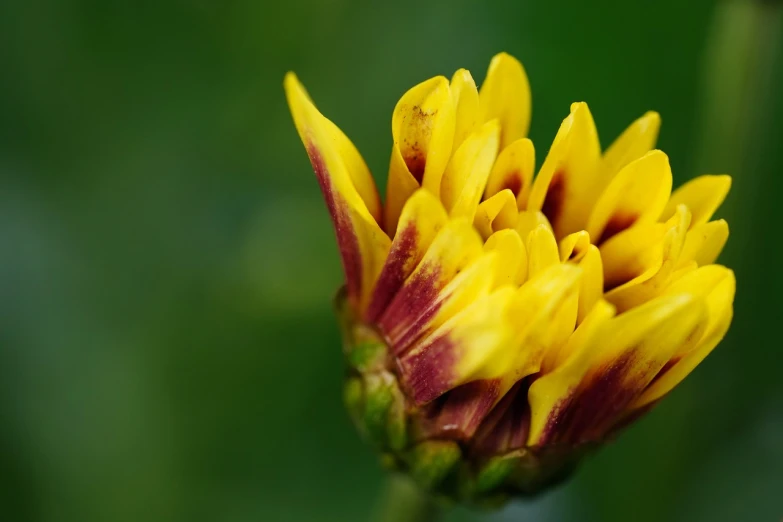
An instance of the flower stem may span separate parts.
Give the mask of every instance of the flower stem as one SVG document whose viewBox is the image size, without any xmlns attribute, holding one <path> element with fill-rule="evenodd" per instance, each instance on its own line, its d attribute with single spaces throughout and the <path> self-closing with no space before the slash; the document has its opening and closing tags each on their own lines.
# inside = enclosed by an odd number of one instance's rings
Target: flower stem
<svg viewBox="0 0 783 522">
<path fill-rule="evenodd" d="M 392 475 L 388 479 L 386 489 L 382 497 L 376 518 L 376 522 L 435 522 L 439 518 L 440 508 L 432 497 L 420 489 L 410 480 L 401 476 Z"/>
</svg>

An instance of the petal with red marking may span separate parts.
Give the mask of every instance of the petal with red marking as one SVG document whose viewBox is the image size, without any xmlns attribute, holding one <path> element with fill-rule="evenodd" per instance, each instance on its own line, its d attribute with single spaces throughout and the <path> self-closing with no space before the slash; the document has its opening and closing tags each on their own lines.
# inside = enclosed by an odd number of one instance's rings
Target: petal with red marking
<svg viewBox="0 0 783 522">
<path fill-rule="evenodd" d="M 570 234 L 562 239 L 559 244 L 560 260 L 562 262 L 572 261 L 578 263 L 587 252 L 587 248 L 591 243 L 589 234 L 585 231 L 580 231 Z"/>
<path fill-rule="evenodd" d="M 614 316 L 614 308 L 605 301 L 600 301 L 567 341 L 562 360 L 556 369 L 534 381 L 529 390 L 528 397 L 531 410 L 531 422 L 528 442 L 529 446 L 539 446 L 547 443 L 557 437 L 562 416 L 589 367 L 591 350 L 605 323 Z"/>
<path fill-rule="evenodd" d="M 595 189 L 595 177 L 600 159 L 600 146 L 596 129 L 591 113 L 585 103 L 574 103 L 571 107 L 571 113 L 562 123 L 548 154 L 533 184 L 527 207 L 528 210 L 543 212 L 549 220 L 558 238 L 585 228 L 589 215 L 598 196 Z"/>
<path fill-rule="evenodd" d="M 472 437 L 481 423 L 501 397 L 500 379 L 486 379 L 473 381 L 461 385 L 450 391 L 443 397 L 444 401 L 439 410 L 437 416 L 434 420 L 434 429 L 429 434 L 430 436 L 455 438 L 466 441 Z"/>
<path fill-rule="evenodd" d="M 379 224 L 382 216 L 381 202 L 375 182 L 366 164 L 361 155 L 349 138 L 332 122 L 320 114 L 302 85 L 294 73 L 288 73 L 285 78 L 284 84 L 288 100 L 297 129 L 304 142 L 306 136 L 312 136 L 312 125 L 317 123 L 332 141 L 331 146 L 335 148 L 343 163 L 353 186 L 365 204 L 368 211 Z M 327 144 L 319 144 L 320 148 Z"/>
<path fill-rule="evenodd" d="M 374 183 L 356 149 L 339 129 L 318 111 L 293 73 L 288 73 L 284 82 L 287 98 L 297 129 L 309 155 L 333 222 L 346 278 L 346 284 L 349 298 L 360 311 L 366 307 L 373 287 L 390 247 L 390 240 L 381 229 L 373 212 L 378 213 L 379 207 L 375 204 Z"/>
<path fill-rule="evenodd" d="M 506 189 L 510 190 L 515 196 L 518 209 L 525 210 L 531 188 L 535 165 L 535 153 L 532 141 L 524 138 L 513 142 L 503 149 L 498 156 L 493 167 L 488 180 L 484 195 L 485 200 Z"/>
<path fill-rule="evenodd" d="M 681 347 L 679 353 L 668 362 L 666 366 L 639 398 L 635 401 L 634 408 L 641 408 L 661 398 L 682 381 L 715 347 L 723 339 L 729 328 L 733 315 L 733 301 L 736 288 L 736 281 L 732 271 L 724 267 L 716 265 L 708 265 L 691 272 L 672 284 L 667 290 L 666 294 L 679 294 L 683 293 L 701 296 L 706 302 L 707 314 L 705 331 L 694 348 Z"/>
<path fill-rule="evenodd" d="M 484 366 L 493 362 L 500 351 L 507 347 L 513 332 L 504 312 L 515 292 L 509 287 L 505 287 L 476 301 L 446 322 L 412 350 L 398 359 L 398 366 L 402 382 L 415 404 L 420 405 L 428 403 L 460 385 L 476 379 Z"/>
<path fill-rule="evenodd" d="M 378 321 L 378 325 L 396 353 L 400 353 L 409 347 L 432 321 L 444 303 L 444 290 L 452 281 L 459 272 L 464 271 L 484 253 L 481 238 L 469 222 L 462 220 L 452 220 L 442 227 L 436 235 L 422 259 L 394 297 Z"/>
<path fill-rule="evenodd" d="M 665 207 L 671 193 L 672 175 L 667 156 L 663 152 L 655 150 L 625 166 L 610 183 L 596 203 L 587 225 L 587 232 L 596 240 L 596 244 L 600 245 L 616 234 L 637 224 L 655 222 Z"/>
<path fill-rule="evenodd" d="M 613 427 L 671 357 L 683 345 L 700 336 L 703 330 L 706 311 L 703 300 L 690 295 L 662 296 L 605 322 L 592 337 L 592 341 L 581 348 L 558 370 L 541 378 L 531 386 L 531 400 L 534 428 L 531 432 L 531 441 L 537 444 L 565 443 L 576 444 L 600 440 Z"/>
<path fill-rule="evenodd" d="M 394 141 L 387 188 L 385 215 L 386 230 L 391 234 L 396 230 L 397 222 L 405 202 L 420 185 L 438 197 L 441 177 L 451 155 L 455 124 L 455 110 L 448 79 L 438 76 L 415 86 L 405 93 L 395 107 L 392 118 L 392 133 Z"/>
<path fill-rule="evenodd" d="M 428 191 L 420 188 L 405 204 L 400 219 L 398 229 L 393 241 L 387 258 L 374 289 L 371 300 L 365 315 L 365 321 L 370 324 L 375 322 L 385 310 L 391 300 L 397 293 L 419 263 L 438 232 L 447 223 L 447 215 L 439 200 Z"/>
<path fill-rule="evenodd" d="M 660 257 L 654 258 L 654 263 L 640 275 L 629 281 L 607 292 L 604 297 L 622 312 L 646 302 L 659 295 L 666 288 L 678 266 L 690 221 L 690 213 L 685 206 L 681 204 L 676 215 L 669 220 L 666 225 L 666 231 L 660 244 L 651 244 L 648 248 L 653 251 L 655 257 L 660 251 Z"/>
</svg>

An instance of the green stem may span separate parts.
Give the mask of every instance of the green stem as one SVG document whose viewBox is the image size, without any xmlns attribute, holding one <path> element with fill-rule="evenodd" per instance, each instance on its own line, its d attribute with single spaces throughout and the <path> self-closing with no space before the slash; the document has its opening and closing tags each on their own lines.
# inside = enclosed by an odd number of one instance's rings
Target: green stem
<svg viewBox="0 0 783 522">
<path fill-rule="evenodd" d="M 388 478 L 388 482 L 379 507 L 375 522 L 435 522 L 439 518 L 440 508 L 432 497 L 418 488 L 413 482 L 402 476 L 393 475 Z"/>
</svg>

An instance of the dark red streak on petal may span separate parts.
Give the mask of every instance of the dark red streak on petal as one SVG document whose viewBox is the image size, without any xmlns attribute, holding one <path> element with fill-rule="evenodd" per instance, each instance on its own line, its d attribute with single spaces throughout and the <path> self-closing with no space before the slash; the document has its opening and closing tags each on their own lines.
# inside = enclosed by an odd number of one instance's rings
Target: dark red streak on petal
<svg viewBox="0 0 783 522">
<path fill-rule="evenodd" d="M 451 439 L 466 440 L 473 436 L 480 424 L 491 410 L 499 397 L 500 389 L 500 381 L 497 379 L 476 381 L 465 384 L 449 392 L 435 424 L 438 430 L 438 436 Z"/>
<path fill-rule="evenodd" d="M 431 340 L 414 351 L 398 359 L 398 370 L 401 377 L 402 384 L 416 405 L 422 405 L 433 401 L 452 388 L 454 363 L 455 365 L 459 355 L 454 351 L 458 348 L 449 335 L 445 333 Z"/>
<path fill-rule="evenodd" d="M 425 112 L 418 106 L 412 106 L 410 113 L 405 117 L 412 119 L 406 124 L 411 128 L 417 130 L 416 134 L 403 140 L 400 150 L 406 165 L 409 171 L 419 184 L 421 185 L 425 171 L 427 159 L 427 155 L 422 146 L 422 142 L 428 142 L 431 136 L 431 121 L 439 111 Z"/>
<path fill-rule="evenodd" d="M 612 437 L 638 420 L 650 411 L 657 405 L 658 401 L 653 401 L 653 402 L 639 408 L 622 416 L 607 432 L 607 437 Z"/>
<path fill-rule="evenodd" d="M 601 235 L 596 244 L 598 246 L 599 246 L 617 234 L 629 228 L 638 220 L 639 216 L 636 214 L 619 213 L 612 216 L 607 223 Z"/>
<path fill-rule="evenodd" d="M 663 376 L 681 360 L 681 356 L 676 356 L 666 362 L 666 363 L 647 386 L 648 387 L 650 386 Z"/>
<path fill-rule="evenodd" d="M 503 183 L 498 191 L 499 193 L 503 190 L 508 189 L 513 193 L 515 198 L 518 197 L 522 190 L 523 186 L 523 178 L 521 172 L 517 171 L 512 172 L 508 173 Z"/>
<path fill-rule="evenodd" d="M 599 440 L 604 434 L 606 429 L 617 420 L 630 403 L 638 394 L 640 387 L 628 382 L 627 373 L 634 361 L 635 355 L 634 351 L 630 351 L 610 365 L 597 373 L 585 387 L 577 391 L 572 399 L 560 410 L 557 419 L 551 419 L 547 424 L 557 428 L 549 436 L 548 442 L 562 442 L 574 444 Z"/>
<path fill-rule="evenodd" d="M 556 171 L 550 182 L 542 207 L 542 212 L 548 219 L 553 226 L 561 213 L 565 195 L 565 177 L 563 171 Z"/>
<path fill-rule="evenodd" d="M 358 241 L 350 217 L 350 210 L 343 199 L 333 192 L 329 179 L 329 174 L 322 156 L 316 146 L 311 143 L 306 147 L 309 156 L 334 226 L 337 241 L 345 274 L 348 295 L 355 299 L 360 295 L 362 284 L 362 261 Z"/>
<path fill-rule="evenodd" d="M 421 269 L 407 281 L 395 296 L 377 323 L 386 337 L 395 355 L 402 355 L 421 334 L 423 329 L 435 315 L 440 308 L 442 301 L 438 299 L 442 286 L 440 279 L 440 269 L 436 266 L 428 266 Z"/>
<path fill-rule="evenodd" d="M 397 231 L 388 256 L 374 289 L 371 300 L 365 315 L 365 321 L 374 324 L 386 309 L 389 303 L 399 290 L 416 265 L 406 266 L 415 252 L 419 233 L 414 222 L 402 229 Z"/>
<path fill-rule="evenodd" d="M 566 420 L 569 407 L 573 399 L 574 390 L 570 390 L 563 398 L 556 402 L 547 420 L 544 428 L 538 442 L 539 445 L 546 445 L 557 440 L 559 435 L 562 435 L 564 421 Z"/>
<path fill-rule="evenodd" d="M 526 446 L 529 432 L 530 418 L 530 409 L 527 399 L 527 394 L 532 378 L 526 378 L 514 385 L 487 417 L 481 425 L 478 430 L 473 447 L 474 451 L 481 454 L 503 454 L 514 449 L 518 449 Z"/>
<path fill-rule="evenodd" d="M 406 166 L 411 174 L 420 185 L 422 182 L 426 166 L 426 158 L 423 152 L 418 148 L 418 144 L 414 144 L 404 158 Z"/>
</svg>

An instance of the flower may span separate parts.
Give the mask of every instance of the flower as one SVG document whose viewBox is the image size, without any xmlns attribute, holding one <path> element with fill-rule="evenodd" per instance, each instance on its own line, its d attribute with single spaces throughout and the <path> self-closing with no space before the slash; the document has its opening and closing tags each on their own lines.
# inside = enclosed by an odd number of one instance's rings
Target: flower
<svg viewBox="0 0 783 522">
<path fill-rule="evenodd" d="M 659 114 L 650 111 L 634 122 L 602 153 L 592 115 L 585 103 L 573 103 L 534 179 L 535 149 L 527 135 L 531 108 L 529 82 L 521 63 L 503 52 L 493 58 L 480 91 L 468 70 L 458 70 L 450 81 L 440 75 L 417 85 L 403 95 L 391 115 L 393 144 L 384 204 L 362 156 L 341 130 L 318 111 L 293 73 L 286 75 L 285 90 L 298 132 L 307 150 L 333 222 L 346 279 L 337 301 L 349 370 L 345 391 L 346 403 L 360 430 L 382 450 L 386 464 L 406 471 L 428 489 L 470 502 L 537 492 L 567 473 L 582 455 L 649 410 L 699 364 L 726 334 L 731 321 L 735 282 L 733 271 L 714 263 L 729 235 L 726 221 L 710 219 L 731 188 L 728 175 L 702 175 L 672 192 L 672 175 L 667 156 L 654 148 L 660 124 Z"/>
</svg>

